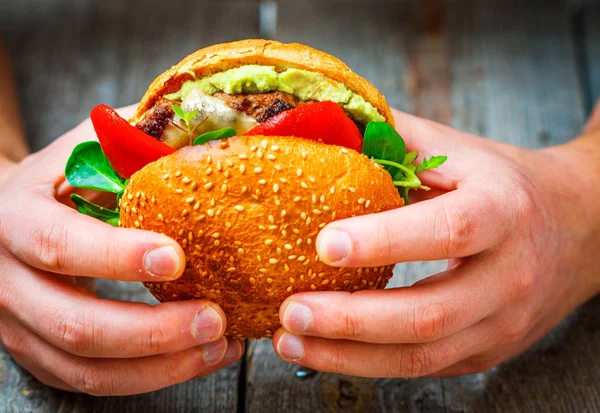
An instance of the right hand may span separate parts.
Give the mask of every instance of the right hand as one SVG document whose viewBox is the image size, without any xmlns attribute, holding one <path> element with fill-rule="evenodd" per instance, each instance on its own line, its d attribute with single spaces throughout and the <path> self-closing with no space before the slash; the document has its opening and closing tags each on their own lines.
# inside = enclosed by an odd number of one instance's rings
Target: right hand
<svg viewBox="0 0 600 413">
<path fill-rule="evenodd" d="M 42 382 L 52 387 L 98 395 L 130 395 L 152 391 L 211 373 L 236 361 L 244 352 L 244 342 L 223 338 L 227 320 L 223 312 L 216 304 L 201 300 L 166 303 L 154 306 L 101 299 L 81 285 L 79 277 L 113 279 L 133 282 L 173 280 L 182 275 L 186 259 L 181 248 L 174 240 L 159 234 L 138 230 L 116 228 L 81 214 L 66 205 L 70 188 L 64 184 L 64 166 L 73 148 L 81 141 L 96 139 L 89 119 L 43 150 L 28 157 L 18 164 L 0 160 L 0 340 L 16 361 Z"/>
</svg>

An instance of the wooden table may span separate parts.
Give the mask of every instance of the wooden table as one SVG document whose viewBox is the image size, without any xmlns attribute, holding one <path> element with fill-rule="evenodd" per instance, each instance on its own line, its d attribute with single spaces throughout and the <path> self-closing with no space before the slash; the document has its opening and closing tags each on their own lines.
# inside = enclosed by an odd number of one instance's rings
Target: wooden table
<svg viewBox="0 0 600 413">
<path fill-rule="evenodd" d="M 456 128 L 528 148 L 537 148 L 564 142 L 576 136 L 600 90 L 600 6 L 594 2 L 447 0 L 412 1 L 372 0 L 280 0 L 276 39 L 306 43 L 336 54 L 383 91 L 394 107 L 448 124 Z M 600 412 L 600 296 L 583 306 L 524 355 L 485 374 L 445 379 L 375 380 L 320 373 L 303 381 L 294 378 L 295 367 L 275 358 L 269 341 L 253 342 L 243 362 L 210 376 L 150 394 L 131 397 L 97 398 L 56 391 L 41 385 L 15 364 L 7 353 L 0 352 L 0 412 L 14 412 L 278 412 Z M 86 117 L 93 105 L 102 102 L 115 106 L 136 102 L 156 75 L 198 47 L 222 41 L 261 36 L 259 30 L 273 26 L 259 24 L 259 2 L 223 1 L 219 2 L 138 0 L 127 1 L 33 0 L 0 3 L 0 24 L 16 66 L 27 134 L 34 149 L 39 149 Z M 443 268 L 443 263 L 413 263 L 400 266 L 392 285 L 408 285 Z M 143 286 L 100 282 L 100 295 L 117 299 L 150 300 Z"/>
</svg>

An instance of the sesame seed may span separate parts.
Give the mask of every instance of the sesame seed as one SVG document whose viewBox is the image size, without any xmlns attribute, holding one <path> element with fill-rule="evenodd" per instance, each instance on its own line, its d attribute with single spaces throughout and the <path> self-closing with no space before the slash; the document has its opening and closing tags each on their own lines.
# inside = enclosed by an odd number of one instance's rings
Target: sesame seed
<svg viewBox="0 0 600 413">
<path fill-rule="evenodd" d="M 270 230 L 276 230 L 278 228 L 277 225 L 271 225 L 267 228 Z"/>
<path fill-rule="evenodd" d="M 235 272 L 236 270 L 236 268 L 234 267 L 229 267 L 227 270 L 227 272 Z"/>
<path fill-rule="evenodd" d="M 290 268 L 286 262 L 284 265 L 284 269 L 286 273 L 287 272 L 291 269 Z"/>
<path fill-rule="evenodd" d="M 133 195 L 129 194 L 127 194 L 127 199 L 132 200 L 133 199 Z"/>
<path fill-rule="evenodd" d="M 171 174 L 165 173 L 162 178 L 165 180 L 169 179 L 170 175 Z"/>
<path fill-rule="evenodd" d="M 242 242 L 240 241 L 234 241 L 234 245 L 239 246 L 243 245 L 242 244 Z"/>
<path fill-rule="evenodd" d="M 275 221 L 273 216 L 271 215 L 268 216 L 268 221 L 272 223 L 276 222 Z"/>
<path fill-rule="evenodd" d="M 252 145 L 254 146 L 251 146 L 250 150 L 252 151 L 250 152 L 255 152 L 258 148 L 259 147 Z"/>
<path fill-rule="evenodd" d="M 301 201 L 301 197 L 300 196 L 296 196 L 293 200 L 293 202 L 297 202 Z"/>
<path fill-rule="evenodd" d="M 194 180 L 194 182 L 192 182 L 191 188 L 192 190 L 196 190 L 197 188 L 197 184 Z"/>
<path fill-rule="evenodd" d="M 255 278 L 251 277 L 250 276 L 249 281 L 251 284 L 255 284 L 256 282 Z"/>
<path fill-rule="evenodd" d="M 268 273 L 268 270 L 265 268 L 260 268 L 259 271 L 260 272 L 264 274 Z"/>
<path fill-rule="evenodd" d="M 182 212 L 182 216 L 184 216 L 184 217 L 188 215 L 188 213 L 187 209 L 184 209 Z"/>
<path fill-rule="evenodd" d="M 311 245 L 312 243 L 312 239 L 311 238 L 307 238 L 306 242 L 307 242 L 308 245 Z"/>
<path fill-rule="evenodd" d="M 316 181 L 316 180 L 313 176 L 309 176 L 309 180 L 311 183 L 315 183 Z"/>
<path fill-rule="evenodd" d="M 212 156 L 210 155 L 208 155 L 206 159 L 207 160 L 207 164 L 211 164 L 212 160 Z"/>
<path fill-rule="evenodd" d="M 342 148 L 341 151 L 342 153 L 346 154 L 349 152 L 344 148 Z"/>
<path fill-rule="evenodd" d="M 187 177 L 185 177 L 182 179 L 182 183 L 187 185 L 188 184 L 192 181 Z"/>
<path fill-rule="evenodd" d="M 311 219 L 309 216 L 306 220 L 305 224 L 308 225 L 310 225 L 311 221 Z"/>
<path fill-rule="evenodd" d="M 222 169 L 222 165 L 221 161 L 218 161 L 217 164 L 217 168 L 216 168 L 218 172 L 219 170 L 219 173 Z"/>
<path fill-rule="evenodd" d="M 220 233 L 218 232 L 216 232 L 212 234 L 212 237 L 216 239 L 220 237 Z"/>
<path fill-rule="evenodd" d="M 277 247 L 276 251 L 279 256 L 280 254 L 281 256 L 282 252 L 281 248 Z"/>
<path fill-rule="evenodd" d="M 199 238 L 203 236 L 204 235 L 204 231 L 203 230 L 199 230 L 197 235 Z"/>
<path fill-rule="evenodd" d="M 212 218 L 213 216 L 214 218 L 214 210 L 210 209 L 208 210 L 207 211 L 207 215 Z"/>
<path fill-rule="evenodd" d="M 262 168 L 260 167 L 256 167 L 253 172 L 257 174 L 262 172 Z"/>
<path fill-rule="evenodd" d="M 182 175 L 182 172 L 180 171 L 176 171 L 175 176 L 176 177 L 178 177 Z"/>
<path fill-rule="evenodd" d="M 275 170 L 280 171 L 282 170 L 282 167 L 280 165 L 276 164 L 274 167 Z"/>
<path fill-rule="evenodd" d="M 334 194 L 335 192 L 335 186 L 332 186 L 329 191 L 331 193 L 329 194 Z"/>
<path fill-rule="evenodd" d="M 303 181 L 301 183 L 301 187 L 305 189 L 308 189 L 308 185 Z"/>
<path fill-rule="evenodd" d="M 273 187 L 273 192 L 277 193 L 279 190 L 279 186 L 278 184 L 274 184 Z"/>
<path fill-rule="evenodd" d="M 262 225 L 258 225 L 258 228 L 262 230 L 266 230 L 267 228 L 266 226 Z"/>
<path fill-rule="evenodd" d="M 298 246 L 302 244 L 303 241 L 302 238 L 298 238 L 296 241 L 296 245 Z"/>
<path fill-rule="evenodd" d="M 225 161 L 229 167 L 232 167 L 233 166 L 233 162 L 230 160 L 228 159 Z"/>
<path fill-rule="evenodd" d="M 285 243 L 284 248 L 288 250 L 292 250 L 293 248 L 294 247 L 290 244 L 286 244 Z"/>
<path fill-rule="evenodd" d="M 258 184 L 262 185 L 266 184 L 266 180 L 264 179 L 260 179 L 258 182 Z"/>
<path fill-rule="evenodd" d="M 369 200 L 367 200 L 365 204 L 365 208 L 368 208 L 370 205 L 371 201 Z"/>
<path fill-rule="evenodd" d="M 181 236 L 183 235 L 184 229 L 182 229 L 178 231 L 178 235 Z"/>
<path fill-rule="evenodd" d="M 268 144 L 267 140 L 262 140 L 261 142 L 261 146 L 265 149 L 267 149 L 267 144 Z"/>
<path fill-rule="evenodd" d="M 242 255 L 244 254 L 244 250 L 243 248 L 239 248 L 238 251 L 239 254 Z"/>
<path fill-rule="evenodd" d="M 335 219 L 336 215 L 336 211 L 333 211 L 332 214 L 332 219 Z"/>
<path fill-rule="evenodd" d="M 256 256 L 257 261 L 259 261 L 259 263 L 262 259 L 263 258 L 259 255 Z"/>
<path fill-rule="evenodd" d="M 293 233 L 298 235 L 300 232 L 299 230 L 294 228 L 293 230 L 292 228 L 292 231 Z"/>
<path fill-rule="evenodd" d="M 307 272 L 308 277 L 312 279 L 316 277 L 316 273 L 313 273 L 312 269 L 309 268 L 308 273 Z"/>
<path fill-rule="evenodd" d="M 224 177 L 227 178 L 228 178 L 232 175 L 231 174 L 230 170 L 226 170 L 224 173 Z"/>
<path fill-rule="evenodd" d="M 357 190 L 353 187 L 349 187 L 348 189 L 351 193 L 355 193 L 356 191 Z"/>
<path fill-rule="evenodd" d="M 275 198 L 275 202 L 276 206 L 280 206 L 281 205 L 281 201 L 277 198 L 276 200 Z"/>
<path fill-rule="evenodd" d="M 268 154 L 267 157 L 270 160 L 276 160 L 276 156 L 272 154 Z"/>
<path fill-rule="evenodd" d="M 162 214 L 160 212 L 158 215 L 158 219 L 162 221 L 164 220 L 164 218 Z"/>
<path fill-rule="evenodd" d="M 300 168 L 298 168 L 296 172 L 296 173 L 298 177 L 302 176 L 303 172 L 304 171 Z"/>
<path fill-rule="evenodd" d="M 327 223 L 324 222 L 320 223 L 318 227 L 321 229 L 325 227 L 327 225 L 325 224 Z"/>
<path fill-rule="evenodd" d="M 317 202 L 317 198 L 315 194 L 312 194 L 312 202 L 315 203 Z"/>
<path fill-rule="evenodd" d="M 293 260 L 297 258 L 297 255 L 292 255 L 288 256 L 289 261 L 290 260 Z"/>
<path fill-rule="evenodd" d="M 270 264 L 275 264 L 279 261 L 278 260 L 274 258 L 270 258 L 269 261 Z"/>
<path fill-rule="evenodd" d="M 264 241 L 265 245 L 270 245 L 274 242 L 273 241 L 272 239 L 268 239 Z"/>
<path fill-rule="evenodd" d="M 228 189 L 228 188 L 227 184 L 223 184 L 221 188 L 221 192 L 224 193 L 226 193 Z"/>
<path fill-rule="evenodd" d="M 325 211 L 330 211 L 330 207 L 326 205 L 325 205 L 321 208 Z"/>
<path fill-rule="evenodd" d="M 285 229 L 281 231 L 282 237 L 286 237 L 287 236 L 287 232 Z"/>
<path fill-rule="evenodd" d="M 222 209 L 217 209 L 216 214 L 216 216 L 220 216 L 222 213 Z"/>
<path fill-rule="evenodd" d="M 279 177 L 280 182 L 285 183 L 287 183 L 288 182 L 286 178 L 281 177 L 280 179 Z"/>
<path fill-rule="evenodd" d="M 297 259 L 298 261 L 302 262 L 307 258 L 304 256 L 299 256 Z"/>
<path fill-rule="evenodd" d="M 312 212 L 317 215 L 320 215 L 322 213 L 321 210 L 317 209 L 313 209 L 313 211 Z"/>
<path fill-rule="evenodd" d="M 315 284 L 311 284 L 311 288 L 312 290 L 316 290 L 316 288 L 317 288 Z"/>
<path fill-rule="evenodd" d="M 139 221 L 136 220 L 134 223 L 134 224 L 138 229 L 140 226 L 140 225 Z"/>
<path fill-rule="evenodd" d="M 240 154 L 238 157 L 243 160 L 248 159 L 248 156 L 245 154 Z"/>
<path fill-rule="evenodd" d="M 245 165 L 241 164 L 243 165 L 240 165 L 239 169 L 241 174 L 244 174 L 246 170 L 246 169 Z"/>
<path fill-rule="evenodd" d="M 260 159 L 262 159 L 263 155 L 263 152 L 259 149 L 257 152 L 257 157 Z"/>
<path fill-rule="evenodd" d="M 199 221 L 200 221 L 206 218 L 207 217 L 203 214 L 201 215 L 196 219 Z"/>
<path fill-rule="evenodd" d="M 303 159 L 306 159 L 307 154 L 304 150 L 303 152 L 302 150 L 301 155 Z"/>
<path fill-rule="evenodd" d="M 193 203 L 195 200 L 195 198 L 194 197 L 190 197 L 186 199 L 185 202 L 189 204 Z"/>
<path fill-rule="evenodd" d="M 322 281 L 321 284 L 322 285 L 326 285 L 330 282 L 328 281 L 330 280 L 326 279 Z"/>
<path fill-rule="evenodd" d="M 136 208 L 134 207 L 132 207 L 131 210 L 133 214 L 137 214 L 138 212 Z"/>
<path fill-rule="evenodd" d="M 181 189 L 176 189 L 175 192 L 179 194 L 183 193 L 183 190 Z"/>
<path fill-rule="evenodd" d="M 243 186 L 242 190 L 241 191 L 242 194 L 247 192 L 248 189 L 247 186 Z"/>
<path fill-rule="evenodd" d="M 266 280 L 268 284 L 269 282 L 269 284 L 273 282 L 274 281 L 270 278 L 267 278 Z"/>
<path fill-rule="evenodd" d="M 240 205 L 237 205 L 233 208 L 235 208 L 235 210 L 240 212 L 244 211 L 244 206 Z"/>
<path fill-rule="evenodd" d="M 219 240 L 215 240 L 214 243 L 215 246 L 219 246 L 220 245 L 220 241 Z"/>
<path fill-rule="evenodd" d="M 212 182 L 209 182 L 205 184 L 204 187 L 206 190 L 210 190 L 212 188 L 213 184 Z"/>
<path fill-rule="evenodd" d="M 365 199 L 363 198 L 359 198 L 357 202 L 362 205 L 365 201 Z"/>
</svg>

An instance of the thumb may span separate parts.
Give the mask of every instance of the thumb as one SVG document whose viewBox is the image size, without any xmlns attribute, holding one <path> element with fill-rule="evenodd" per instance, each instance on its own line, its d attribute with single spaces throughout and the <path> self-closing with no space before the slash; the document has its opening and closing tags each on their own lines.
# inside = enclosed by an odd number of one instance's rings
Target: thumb
<svg viewBox="0 0 600 413">
<path fill-rule="evenodd" d="M 583 132 L 585 134 L 600 130 L 600 98 L 596 103 L 596 104 L 587 122 Z"/>
</svg>

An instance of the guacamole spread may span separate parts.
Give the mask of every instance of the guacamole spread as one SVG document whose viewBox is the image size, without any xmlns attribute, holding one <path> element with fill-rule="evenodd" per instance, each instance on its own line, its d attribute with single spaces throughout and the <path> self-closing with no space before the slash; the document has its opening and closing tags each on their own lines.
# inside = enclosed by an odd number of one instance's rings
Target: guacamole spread
<svg viewBox="0 0 600 413">
<path fill-rule="evenodd" d="M 182 100 L 192 90 L 198 88 L 207 94 L 211 95 L 217 92 L 224 92 L 228 94 L 241 94 L 265 93 L 277 90 L 295 95 L 299 99 L 305 101 L 332 101 L 341 105 L 358 122 L 365 124 L 372 122 L 385 122 L 385 118 L 368 102 L 339 83 L 319 73 L 296 69 L 292 68 L 280 73 L 276 72 L 273 66 L 248 65 L 221 72 L 201 79 L 187 81 L 183 84 L 180 90 L 164 97 L 173 100 Z"/>
</svg>

